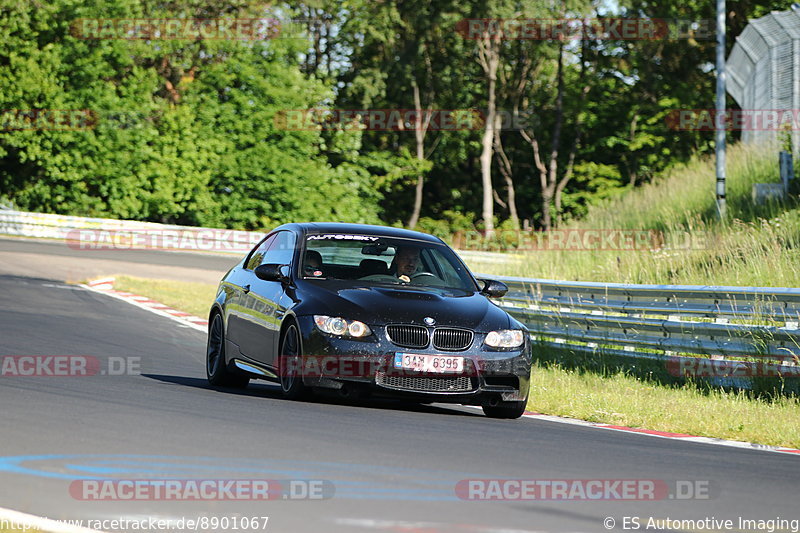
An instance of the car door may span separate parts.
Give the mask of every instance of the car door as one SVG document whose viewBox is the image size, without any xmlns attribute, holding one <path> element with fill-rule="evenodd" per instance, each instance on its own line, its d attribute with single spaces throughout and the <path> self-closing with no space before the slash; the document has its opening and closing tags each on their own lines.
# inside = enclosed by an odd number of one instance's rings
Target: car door
<svg viewBox="0 0 800 533">
<path fill-rule="evenodd" d="M 257 265 L 253 261 L 247 273 L 250 278 L 250 290 L 242 294 L 242 312 L 244 316 L 240 348 L 243 354 L 250 358 L 270 366 L 276 366 L 276 353 L 280 327 L 285 313 L 292 300 L 285 293 L 286 288 L 282 282 L 261 280 L 255 276 L 254 270 Z M 295 235 L 290 231 L 279 231 L 258 264 L 282 264 L 289 265 L 289 272 L 293 272 L 294 265 Z"/>
<path fill-rule="evenodd" d="M 241 353 L 245 353 L 242 349 L 242 339 L 246 338 L 251 318 L 245 307 L 248 303 L 245 297 L 252 287 L 254 276 L 253 269 L 260 264 L 267 251 L 277 238 L 277 234 L 272 234 L 264 238 L 248 255 L 243 264 L 230 273 L 226 281 L 230 284 L 233 293 L 226 306 L 227 333 L 226 337 L 229 342 L 235 344 Z"/>
</svg>

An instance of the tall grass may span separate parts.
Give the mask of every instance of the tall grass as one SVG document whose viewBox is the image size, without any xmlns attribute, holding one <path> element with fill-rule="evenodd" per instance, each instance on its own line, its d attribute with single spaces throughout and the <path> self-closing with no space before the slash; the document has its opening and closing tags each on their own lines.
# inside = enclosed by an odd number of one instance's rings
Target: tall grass
<svg viewBox="0 0 800 533">
<path fill-rule="evenodd" d="M 586 217 L 573 226 L 577 227 L 613 229 L 651 229 L 665 231 L 696 229 L 697 225 L 716 221 L 715 182 L 715 161 L 713 156 L 697 156 L 684 165 L 674 167 L 651 182 L 602 204 L 590 208 Z M 727 153 L 726 184 L 729 215 L 733 218 L 748 221 L 775 216 L 781 211 L 780 207 L 773 204 L 759 207 L 752 202 L 751 193 L 753 184 L 761 182 L 779 182 L 778 161 L 778 146 L 773 144 L 747 144 L 739 143 L 730 147 Z"/>
<path fill-rule="evenodd" d="M 567 225 L 564 229 L 651 230 L 664 234 L 664 246 L 632 250 L 518 250 L 510 263 L 472 260 L 471 265 L 475 270 L 492 274 L 556 279 L 629 283 L 724 285 L 800 287 L 800 210 L 795 200 L 757 205 L 751 199 L 753 183 L 778 181 L 778 147 L 771 145 L 737 145 L 729 148 L 727 171 L 728 220 L 718 221 L 714 192 L 715 174 L 713 157 L 698 157 L 645 185 L 590 210 L 585 218 Z"/>
</svg>

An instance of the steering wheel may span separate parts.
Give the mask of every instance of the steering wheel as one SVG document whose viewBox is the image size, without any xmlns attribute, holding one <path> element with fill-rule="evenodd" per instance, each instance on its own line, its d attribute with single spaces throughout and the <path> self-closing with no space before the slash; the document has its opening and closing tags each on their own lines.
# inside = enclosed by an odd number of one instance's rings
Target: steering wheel
<svg viewBox="0 0 800 533">
<path fill-rule="evenodd" d="M 411 280 L 416 280 L 420 278 L 424 278 L 429 277 L 437 279 L 440 279 L 435 274 L 428 272 L 419 272 L 410 276 Z"/>
</svg>

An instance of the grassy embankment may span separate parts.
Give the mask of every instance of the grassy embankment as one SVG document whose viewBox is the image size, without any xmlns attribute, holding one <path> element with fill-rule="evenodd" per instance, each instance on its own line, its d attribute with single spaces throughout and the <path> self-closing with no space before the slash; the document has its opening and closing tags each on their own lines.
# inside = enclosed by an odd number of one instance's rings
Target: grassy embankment
<svg viewBox="0 0 800 533">
<path fill-rule="evenodd" d="M 650 183 L 591 209 L 584 219 L 566 226 L 567 229 L 652 230 L 663 233 L 667 248 L 627 251 L 601 250 L 540 250 L 515 253 L 520 260 L 510 265 L 487 262 L 473 265 L 477 271 L 493 274 L 570 280 L 639 283 L 800 287 L 800 211 L 795 201 L 792 205 L 770 204 L 756 207 L 750 198 L 753 183 L 778 181 L 777 149 L 753 146 L 735 145 L 728 150 L 727 187 L 729 222 L 723 225 L 717 221 L 714 193 L 715 172 L 713 158 L 698 158 Z"/>
<path fill-rule="evenodd" d="M 654 229 L 665 233 L 667 242 L 684 242 L 687 231 L 698 245 L 682 248 L 630 251 L 537 251 L 524 253 L 524 260 L 515 264 L 471 264 L 476 271 L 530 277 L 618 282 L 779 286 L 800 286 L 800 210 L 784 205 L 753 206 L 749 193 L 754 182 L 777 181 L 776 151 L 734 145 L 728 153 L 728 185 L 730 222 L 724 225 L 715 221 L 713 160 L 697 159 L 652 183 L 592 210 L 586 218 L 568 227 L 599 229 Z M 604 423 L 800 448 L 800 403 L 796 397 L 761 396 L 648 377 L 605 364 L 589 368 L 561 355 L 543 358 L 534 368 L 529 408 L 534 411 Z M 155 281 L 119 276 L 116 288 L 142 294 L 203 317 L 215 292 L 212 285 Z"/>
<path fill-rule="evenodd" d="M 565 226 L 570 229 L 654 230 L 663 234 L 668 247 L 627 251 L 582 250 L 556 250 L 516 251 L 517 262 L 510 265 L 486 264 L 470 265 L 486 273 L 570 280 L 639 283 L 800 287 L 800 210 L 795 202 L 754 205 L 750 194 L 754 183 L 778 181 L 777 148 L 737 145 L 729 149 L 727 171 L 729 221 L 718 222 L 714 196 L 714 159 L 698 158 L 647 185 L 594 208 L 584 219 Z M 648 371 L 626 369 L 624 365 L 595 360 L 589 365 L 585 356 L 562 352 L 544 354 L 534 374 L 530 407 L 538 411 L 606 423 L 755 442 L 800 447 L 800 403 L 796 397 L 720 390 L 703 383 L 687 383 L 666 377 L 663 367 L 650 375 Z M 769 390 L 782 384 L 775 378 L 761 378 L 760 389 Z"/>
</svg>

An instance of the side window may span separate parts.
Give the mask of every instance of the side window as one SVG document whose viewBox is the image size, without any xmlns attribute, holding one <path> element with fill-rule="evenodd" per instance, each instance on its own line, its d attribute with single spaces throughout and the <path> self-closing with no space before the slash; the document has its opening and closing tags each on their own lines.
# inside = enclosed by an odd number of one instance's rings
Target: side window
<svg viewBox="0 0 800 533">
<path fill-rule="evenodd" d="M 436 273 L 439 276 L 450 286 L 456 287 L 462 284 L 461 278 L 452 264 L 438 252 L 430 252 L 430 263 L 435 267 Z"/>
<path fill-rule="evenodd" d="M 295 247 L 295 234 L 289 231 L 281 231 L 276 234 L 277 238 L 271 246 L 267 250 L 265 255 L 259 264 L 271 263 L 276 264 L 291 264 L 294 255 Z"/>
<path fill-rule="evenodd" d="M 262 263 L 262 260 L 265 256 L 267 251 L 276 240 L 278 234 L 273 234 L 260 243 L 251 253 L 244 267 L 249 270 L 253 270 Z"/>
</svg>

